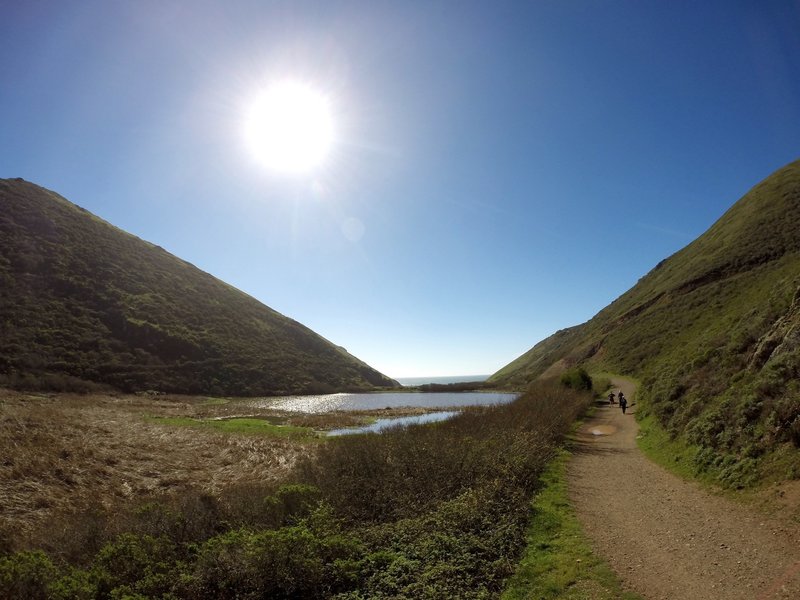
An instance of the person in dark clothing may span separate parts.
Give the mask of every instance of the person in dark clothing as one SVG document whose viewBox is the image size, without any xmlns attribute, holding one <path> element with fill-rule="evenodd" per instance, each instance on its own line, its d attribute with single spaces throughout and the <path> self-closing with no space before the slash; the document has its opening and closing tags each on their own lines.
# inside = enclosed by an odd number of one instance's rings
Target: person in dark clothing
<svg viewBox="0 0 800 600">
<path fill-rule="evenodd" d="M 623 413 L 624 414 L 626 413 L 627 403 L 627 399 L 623 396 L 622 392 L 620 392 L 619 397 L 619 403 Z"/>
<path fill-rule="evenodd" d="M 615 395 L 613 391 L 612 390 L 609 394 L 608 398 L 609 404 L 613 405 L 615 402 Z"/>
</svg>

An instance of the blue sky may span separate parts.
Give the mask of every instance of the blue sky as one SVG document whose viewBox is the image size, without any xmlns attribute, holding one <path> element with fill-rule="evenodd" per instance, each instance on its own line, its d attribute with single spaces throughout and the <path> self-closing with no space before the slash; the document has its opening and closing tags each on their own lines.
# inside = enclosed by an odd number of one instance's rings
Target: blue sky
<svg viewBox="0 0 800 600">
<path fill-rule="evenodd" d="M 754 184 L 800 154 L 800 1 L 615 1 L 443 2 L 89 1 L 39 2 L 0 2 L 0 177 L 23 177 L 55 191 L 123 229 L 164 248 L 304 324 L 392 377 L 492 373 L 556 330 L 585 321 L 625 291 L 657 263 L 697 237 Z M 275 174 L 256 161 L 242 138 L 247 103 L 269 82 L 288 78 L 308 83 L 329 98 L 336 131 L 334 146 L 321 168 L 304 174 Z"/>
</svg>

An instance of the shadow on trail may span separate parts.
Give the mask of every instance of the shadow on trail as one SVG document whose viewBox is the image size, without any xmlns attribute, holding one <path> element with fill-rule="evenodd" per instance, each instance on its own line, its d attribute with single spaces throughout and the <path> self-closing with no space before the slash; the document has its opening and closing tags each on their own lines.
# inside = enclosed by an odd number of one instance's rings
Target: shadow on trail
<svg viewBox="0 0 800 600">
<path fill-rule="evenodd" d="M 589 440 L 585 441 L 574 440 L 570 448 L 573 454 L 588 455 L 621 455 L 629 453 L 630 450 L 620 448 L 605 446 L 601 446 L 595 443 L 591 443 Z"/>
</svg>

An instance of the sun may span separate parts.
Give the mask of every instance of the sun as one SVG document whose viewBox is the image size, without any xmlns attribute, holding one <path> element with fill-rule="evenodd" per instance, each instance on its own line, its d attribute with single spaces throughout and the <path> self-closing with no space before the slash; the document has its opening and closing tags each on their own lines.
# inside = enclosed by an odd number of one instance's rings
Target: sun
<svg viewBox="0 0 800 600">
<path fill-rule="evenodd" d="M 328 98 L 310 86 L 296 81 L 282 81 L 267 88 L 253 101 L 245 121 L 245 133 L 248 144 L 255 158 L 266 167 L 275 171 L 287 173 L 302 173 L 310 171 L 322 165 L 328 155 L 333 144 L 333 122 Z"/>
</svg>

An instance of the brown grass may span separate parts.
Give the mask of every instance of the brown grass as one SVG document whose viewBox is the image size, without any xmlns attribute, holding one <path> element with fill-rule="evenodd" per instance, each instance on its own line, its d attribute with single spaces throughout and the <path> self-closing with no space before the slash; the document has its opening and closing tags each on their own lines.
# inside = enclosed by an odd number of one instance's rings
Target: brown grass
<svg viewBox="0 0 800 600">
<path fill-rule="evenodd" d="M 289 471 L 300 456 L 313 451 L 314 444 L 292 439 L 223 434 L 210 429 L 184 428 L 165 425 L 149 420 L 147 416 L 213 416 L 215 412 L 227 415 L 229 405 L 216 406 L 204 404 L 203 398 L 49 394 L 37 395 L 0 390 L 0 539 L 6 548 L 30 547 L 60 528 L 75 515 L 99 507 L 109 511 L 152 496 L 178 495 L 189 489 L 201 490 L 218 496 L 227 487 L 274 481 Z"/>
<path fill-rule="evenodd" d="M 469 490 L 500 482 L 509 489 L 515 486 L 526 493 L 530 492 L 544 466 L 554 454 L 560 439 L 576 418 L 591 402 L 591 394 L 540 383 L 513 403 L 491 406 L 464 407 L 457 416 L 442 422 L 420 427 L 396 428 L 380 435 L 344 436 L 334 443 L 324 445 L 312 459 L 298 463 L 298 478 L 319 488 L 338 513 L 357 522 L 382 522 L 412 518 L 441 503 L 452 500 Z"/>
<path fill-rule="evenodd" d="M 424 407 L 390 407 L 372 410 L 356 411 L 336 411 L 325 413 L 312 414 L 298 413 L 291 413 L 286 416 L 286 423 L 292 425 L 312 428 L 318 430 L 326 430 L 367 425 L 377 419 L 381 419 L 412 416 L 435 412 L 446 409 Z"/>
</svg>

